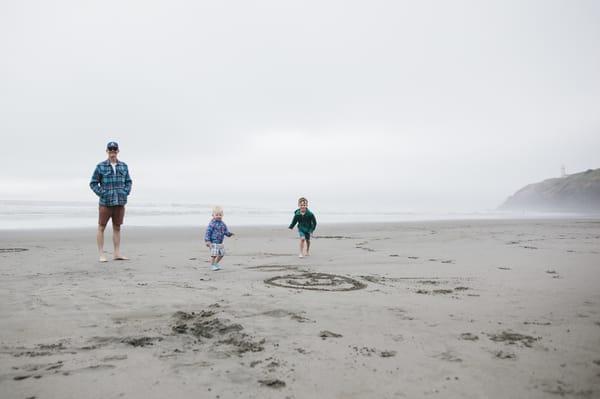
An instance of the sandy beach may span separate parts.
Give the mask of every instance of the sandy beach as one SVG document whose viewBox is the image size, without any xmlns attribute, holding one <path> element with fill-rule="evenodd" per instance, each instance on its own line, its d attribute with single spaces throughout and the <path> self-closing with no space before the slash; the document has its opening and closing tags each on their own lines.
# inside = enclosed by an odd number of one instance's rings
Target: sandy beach
<svg viewBox="0 0 600 399">
<path fill-rule="evenodd" d="M 227 252 L 221 272 L 209 271 L 208 250 L 202 245 L 202 228 L 123 228 L 123 252 L 132 260 L 97 263 L 94 229 L 0 231 L 0 397 L 5 398 L 385 398 L 501 398 L 600 398 L 600 220 L 514 220 L 510 221 L 467 221 L 319 226 L 310 257 L 298 259 L 296 234 L 286 228 L 229 226 L 237 235 L 226 241 Z"/>
</svg>

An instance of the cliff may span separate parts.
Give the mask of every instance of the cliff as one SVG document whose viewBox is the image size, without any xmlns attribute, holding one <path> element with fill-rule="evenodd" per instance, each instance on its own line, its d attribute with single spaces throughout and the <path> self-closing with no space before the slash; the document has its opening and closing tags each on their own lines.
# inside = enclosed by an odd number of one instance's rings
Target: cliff
<svg viewBox="0 0 600 399">
<path fill-rule="evenodd" d="M 499 208 L 503 210 L 516 210 L 570 212 L 596 213 L 600 212 L 600 169 L 590 169 L 584 172 L 569 175 L 565 177 L 548 179 L 538 183 L 527 185 L 508 198 Z"/>
</svg>

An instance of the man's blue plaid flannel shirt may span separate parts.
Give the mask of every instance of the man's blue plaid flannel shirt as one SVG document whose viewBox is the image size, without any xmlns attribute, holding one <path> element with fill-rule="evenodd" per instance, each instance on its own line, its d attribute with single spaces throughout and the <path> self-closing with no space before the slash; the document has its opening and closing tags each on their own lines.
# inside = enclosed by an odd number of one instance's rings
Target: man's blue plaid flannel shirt
<svg viewBox="0 0 600 399">
<path fill-rule="evenodd" d="M 128 167 L 124 162 L 117 161 L 115 174 L 109 160 L 105 160 L 97 165 L 92 176 L 89 186 L 99 198 L 99 204 L 102 206 L 110 206 L 125 205 L 127 202 L 127 198 L 130 193 L 132 186 L 132 181 L 129 174 Z"/>
</svg>

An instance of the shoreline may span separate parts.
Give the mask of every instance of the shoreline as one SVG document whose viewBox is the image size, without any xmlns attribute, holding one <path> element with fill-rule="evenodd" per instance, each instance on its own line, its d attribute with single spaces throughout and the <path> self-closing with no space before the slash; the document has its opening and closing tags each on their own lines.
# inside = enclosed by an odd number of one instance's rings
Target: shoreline
<svg viewBox="0 0 600 399">
<path fill-rule="evenodd" d="M 320 227 L 330 228 L 344 228 L 358 226 L 382 226 L 416 224 L 473 223 L 530 223 L 543 222 L 541 223 L 562 221 L 567 223 L 580 222 L 600 223 L 600 215 L 589 215 L 575 217 L 567 216 L 545 217 L 530 216 L 520 218 L 516 217 L 504 218 L 473 218 L 439 219 L 398 220 L 386 221 L 378 221 L 318 222 L 317 232 Z M 75 226 L 10 228 L 4 228 L 0 227 L 0 235 L 20 232 L 27 233 L 47 232 L 74 231 L 86 231 L 90 229 L 96 230 L 97 226 L 93 222 L 88 226 Z M 197 225 L 129 225 L 126 220 L 121 229 L 128 230 L 163 230 L 200 229 L 204 230 L 211 218 L 207 218 L 206 223 L 200 223 Z M 236 225 L 231 223 L 224 218 L 225 223 L 239 229 L 249 229 L 283 227 L 287 229 L 288 224 L 284 223 L 252 224 L 244 224 Z M 107 226 L 107 231 L 112 229 L 110 221 Z"/>
</svg>

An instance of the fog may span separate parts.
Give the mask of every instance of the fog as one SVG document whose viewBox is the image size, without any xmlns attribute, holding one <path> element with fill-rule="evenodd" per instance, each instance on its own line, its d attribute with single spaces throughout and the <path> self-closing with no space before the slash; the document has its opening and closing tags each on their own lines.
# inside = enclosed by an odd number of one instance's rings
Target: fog
<svg viewBox="0 0 600 399">
<path fill-rule="evenodd" d="M 0 199 L 97 201 L 87 184 L 96 164 L 106 158 L 105 147 L 110 139 L 120 142 L 119 158 L 128 164 L 135 184 L 130 201 L 240 204 L 295 207 L 295 199 L 303 194 L 315 208 L 414 211 L 474 211 L 494 209 L 523 185 L 559 175 L 563 164 L 569 173 L 600 167 L 600 7 L 597 1 L 314 1 L 295 2 L 275 1 L 195 1 L 0 1 L 0 130 L 1 138 Z"/>
</svg>

